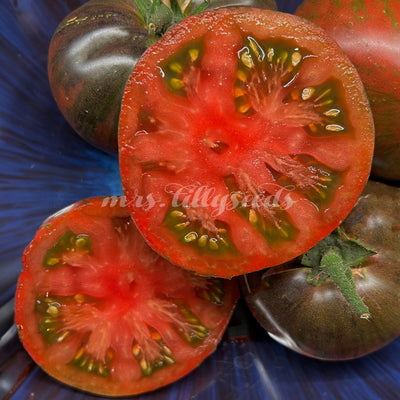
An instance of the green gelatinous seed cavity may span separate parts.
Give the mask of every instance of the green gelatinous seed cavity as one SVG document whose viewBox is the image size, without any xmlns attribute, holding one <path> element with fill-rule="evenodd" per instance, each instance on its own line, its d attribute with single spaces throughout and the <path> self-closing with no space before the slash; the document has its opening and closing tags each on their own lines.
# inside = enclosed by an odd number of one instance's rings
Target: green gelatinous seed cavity
<svg viewBox="0 0 400 400">
<path fill-rule="evenodd" d="M 169 91 L 183 97 L 187 97 L 188 88 L 193 88 L 195 77 L 198 72 L 200 63 L 201 63 L 202 51 L 201 46 L 197 43 L 191 43 L 161 65 L 161 69 L 163 72 L 163 79 Z"/>
<path fill-rule="evenodd" d="M 235 211 L 261 234 L 270 245 L 278 245 L 286 241 L 292 241 L 298 233 L 298 230 L 291 221 L 288 214 L 275 198 L 272 202 L 271 197 L 268 193 L 258 193 L 259 198 L 256 198 L 253 193 L 250 197 L 247 193 L 242 191 L 238 184 L 234 175 L 229 175 L 224 178 L 226 185 L 232 196 L 236 198 L 233 202 Z M 246 200 L 251 199 L 251 201 Z"/>
<path fill-rule="evenodd" d="M 164 221 L 165 224 L 178 239 L 182 243 L 186 245 L 191 246 L 196 249 L 199 253 L 206 253 L 214 255 L 223 255 L 227 253 L 233 253 L 237 251 L 230 237 L 230 229 L 228 225 L 222 221 L 216 220 L 214 232 L 204 228 L 200 219 L 190 220 L 187 214 L 186 208 L 182 206 L 175 207 L 171 206 L 167 212 Z"/>
<path fill-rule="evenodd" d="M 54 343 L 58 343 L 63 341 L 73 333 L 69 330 L 64 329 L 62 319 L 62 298 L 41 296 L 36 299 L 35 306 L 35 312 L 39 314 L 39 329 L 46 343 L 50 344 Z"/>
<path fill-rule="evenodd" d="M 97 375 L 102 377 L 106 377 L 110 375 L 111 371 L 111 366 L 115 356 L 115 354 L 112 348 L 109 348 L 106 352 L 104 359 L 98 359 L 89 353 L 86 349 L 86 343 L 87 342 L 83 341 L 76 351 L 75 354 L 70 362 L 70 364 L 83 371 Z"/>
<path fill-rule="evenodd" d="M 303 179 L 304 187 L 301 188 L 289 178 L 272 170 L 270 170 L 279 184 L 285 186 L 293 186 L 295 191 L 302 193 L 306 198 L 316 205 L 318 209 L 322 209 L 330 204 L 335 193 L 342 180 L 342 173 L 333 170 L 314 159 L 312 156 L 306 155 L 296 155 L 291 158 L 307 168 L 308 176 Z"/>
<path fill-rule="evenodd" d="M 132 354 L 138 363 L 143 376 L 150 376 L 156 371 L 168 366 L 176 363 L 172 350 L 168 347 L 157 330 L 148 326 L 148 330 L 150 334 L 149 342 L 141 344 L 134 340 L 131 347 Z M 152 356 L 150 359 L 150 353 Z"/>
<path fill-rule="evenodd" d="M 224 283 L 223 279 L 213 278 L 208 278 L 204 281 L 205 284 L 195 287 L 195 292 L 198 297 L 203 299 L 211 303 L 219 306 L 223 304 L 223 300 L 225 293 Z"/>
<path fill-rule="evenodd" d="M 92 254 L 91 245 L 91 240 L 89 235 L 83 234 L 75 234 L 71 231 L 67 231 L 58 239 L 55 245 L 51 248 L 47 250 L 42 262 L 43 267 L 48 268 L 53 268 L 58 267 L 64 264 L 63 259 L 63 254 L 70 252 L 79 252 L 83 254 L 85 253 Z"/>
<path fill-rule="evenodd" d="M 175 303 L 181 316 L 183 319 L 183 323 L 175 324 L 175 327 L 182 339 L 188 343 L 195 346 L 201 343 L 209 334 L 209 330 L 200 320 L 181 300 L 175 299 L 174 303 Z"/>
<path fill-rule="evenodd" d="M 44 339 L 47 344 L 59 343 L 63 341 L 73 334 L 73 330 L 65 328 L 63 317 L 63 309 L 72 305 L 86 303 L 99 304 L 98 300 L 89 298 L 89 297 L 79 293 L 73 296 L 37 296 L 35 303 L 35 312 L 38 316 L 39 320 L 38 321 L 39 329 Z"/>
<path fill-rule="evenodd" d="M 299 103 L 299 108 L 312 109 L 316 116 L 313 120 L 309 121 L 305 128 L 308 134 L 316 137 L 349 134 L 352 130 L 352 126 L 345 114 L 346 107 L 344 103 L 344 91 L 341 83 L 333 78 L 317 86 L 311 86 L 294 89 L 290 94 L 289 98 L 286 99 L 285 102 L 295 101 Z"/>
<path fill-rule="evenodd" d="M 234 93 L 236 111 L 241 114 L 249 116 L 257 112 L 257 108 L 268 101 L 268 97 L 273 94 L 273 91 L 279 90 L 293 80 L 301 67 L 303 59 L 310 54 L 303 49 L 300 49 L 294 41 L 286 40 L 259 42 L 255 38 L 248 36 L 238 54 L 237 78 L 235 82 Z"/>
</svg>

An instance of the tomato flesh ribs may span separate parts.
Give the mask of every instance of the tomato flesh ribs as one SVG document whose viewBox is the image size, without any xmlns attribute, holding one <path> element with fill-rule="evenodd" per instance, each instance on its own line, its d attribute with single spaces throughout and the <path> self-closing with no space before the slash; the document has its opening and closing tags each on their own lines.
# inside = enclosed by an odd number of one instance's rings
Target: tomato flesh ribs
<svg viewBox="0 0 400 400">
<path fill-rule="evenodd" d="M 360 80 L 354 68 L 335 43 L 320 29 L 295 16 L 266 10 L 233 9 L 209 12 L 186 19 L 147 51 L 137 65 L 126 86 L 120 118 L 119 148 L 122 181 L 128 204 L 137 225 L 152 247 L 174 263 L 206 275 L 230 277 L 281 263 L 301 254 L 334 229 L 352 208 L 367 179 L 372 159 L 374 136 L 371 114 Z"/>
<path fill-rule="evenodd" d="M 190 272 L 172 265 L 148 247 L 132 221 L 126 206 L 112 203 L 112 199 L 99 197 L 83 201 L 46 221 L 24 253 L 24 268 L 19 281 L 16 296 L 16 321 L 23 344 L 34 360 L 48 373 L 63 382 L 86 391 L 109 396 L 129 395 L 149 391 L 172 382 L 191 371 L 215 349 L 228 323 L 238 296 L 236 282 L 197 276 Z"/>
</svg>

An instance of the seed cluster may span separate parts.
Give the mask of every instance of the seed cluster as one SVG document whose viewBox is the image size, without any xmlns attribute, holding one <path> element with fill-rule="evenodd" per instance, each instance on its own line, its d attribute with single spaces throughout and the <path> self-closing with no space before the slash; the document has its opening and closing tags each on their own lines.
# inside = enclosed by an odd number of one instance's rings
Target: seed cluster
<svg viewBox="0 0 400 400">
<path fill-rule="evenodd" d="M 72 253 L 77 252 L 84 254 L 90 254 L 92 250 L 91 249 L 91 244 L 90 237 L 85 234 L 79 234 L 77 235 L 70 231 L 67 231 L 60 237 L 56 243 L 52 248 L 48 249 L 43 259 L 42 265 L 46 268 L 55 268 L 60 266 L 64 264 L 63 255 L 70 252 Z"/>
<path fill-rule="evenodd" d="M 84 370 L 84 371 L 105 377 L 109 375 L 111 370 L 111 366 L 115 356 L 114 351 L 110 348 L 106 351 L 104 360 L 97 359 L 92 355 L 86 351 L 85 344 L 82 344 L 78 349 L 70 363 L 74 365 L 80 369 Z"/>
<path fill-rule="evenodd" d="M 169 90 L 175 94 L 185 97 L 187 97 L 188 91 L 187 89 L 195 84 L 196 76 L 196 72 L 200 63 L 202 53 L 200 47 L 193 45 L 180 51 L 164 65 L 161 66 L 164 75 L 164 79 Z"/>
<path fill-rule="evenodd" d="M 235 210 L 238 214 L 252 225 L 258 232 L 262 234 L 266 241 L 270 244 L 278 243 L 288 240 L 292 240 L 298 231 L 291 222 L 287 213 L 277 200 L 272 201 L 265 201 L 271 196 L 267 193 L 260 193 L 259 189 L 255 187 L 248 176 L 236 176 L 233 174 L 224 178 L 226 186 L 230 192 L 232 203 L 236 205 Z"/>
<path fill-rule="evenodd" d="M 246 115 L 257 113 L 265 114 L 271 118 L 280 118 L 274 107 L 280 103 L 281 113 L 285 117 L 285 121 L 300 121 L 311 136 L 322 136 L 330 134 L 342 134 L 347 132 L 349 127 L 342 111 L 343 107 L 340 100 L 340 83 L 331 79 L 318 86 L 296 87 L 296 81 L 301 72 L 301 66 L 307 58 L 313 57 L 308 52 L 291 43 L 273 42 L 260 43 L 248 36 L 247 41 L 239 53 L 237 76 L 234 89 L 235 104 L 238 113 Z"/>
<path fill-rule="evenodd" d="M 165 343 L 158 331 L 151 327 L 147 327 L 150 334 L 147 338 L 146 343 L 140 343 L 136 340 L 134 340 L 131 348 L 133 356 L 137 361 L 144 376 L 149 376 L 154 372 L 166 366 L 172 365 L 176 362 L 172 351 Z M 156 356 L 152 359 L 151 357 L 152 353 Z M 152 351 L 148 350 L 152 347 Z"/>
<path fill-rule="evenodd" d="M 208 229 L 203 221 L 201 216 L 196 214 L 195 208 L 191 208 L 191 216 L 188 215 L 188 208 L 182 206 L 177 207 L 171 207 L 167 213 L 164 222 L 178 238 L 183 244 L 194 246 L 198 251 L 216 254 L 222 254 L 228 252 L 233 252 L 235 249 L 233 244 L 230 238 L 227 224 L 221 221 L 213 221 L 213 226 Z"/>
<path fill-rule="evenodd" d="M 244 45 L 238 54 L 238 64 L 237 75 L 234 90 L 236 109 L 238 113 L 246 115 L 251 115 L 269 108 L 269 103 L 276 102 L 276 96 L 282 92 L 282 88 L 289 84 L 295 77 L 299 70 L 304 57 L 298 47 L 290 43 L 282 45 L 282 43 L 263 43 L 262 45 L 252 37 L 248 37 Z"/>
</svg>

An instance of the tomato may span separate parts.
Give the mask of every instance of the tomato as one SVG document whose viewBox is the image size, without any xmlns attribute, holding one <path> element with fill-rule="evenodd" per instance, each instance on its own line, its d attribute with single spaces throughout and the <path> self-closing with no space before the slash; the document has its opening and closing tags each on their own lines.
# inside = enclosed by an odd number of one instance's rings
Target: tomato
<svg viewBox="0 0 400 400">
<path fill-rule="evenodd" d="M 244 296 L 251 311 L 270 336 L 287 347 L 299 353 L 315 358 L 329 360 L 344 360 L 358 358 L 382 348 L 400 335 L 400 298 L 398 294 L 400 290 L 400 188 L 369 181 L 358 203 L 341 225 L 341 230 L 347 239 L 355 240 L 373 250 L 373 254 L 352 265 L 351 272 L 358 295 L 369 309 L 370 318 L 360 318 L 330 278 L 324 279 L 315 286 L 309 283 L 310 269 L 302 265 L 300 258 L 281 266 L 249 274 L 241 282 Z"/>
<path fill-rule="evenodd" d="M 16 294 L 15 319 L 23 345 L 35 362 L 49 374 L 64 383 L 86 391 L 109 396 L 129 395 L 149 391 L 170 383 L 190 372 L 214 350 L 228 323 L 238 296 L 237 282 L 200 277 L 172 265 L 152 251 L 146 244 L 132 222 L 122 197 L 100 197 L 83 200 L 61 211 L 45 221 L 23 254 L 23 270 L 19 279 Z"/>
<path fill-rule="evenodd" d="M 398 0 L 378 1 L 360 1 L 340 0 L 336 1 L 320 0 L 307 0 L 297 9 L 296 14 L 309 19 L 325 29 L 340 45 L 357 68 L 364 84 L 370 101 L 376 128 L 376 145 L 372 169 L 372 173 L 375 177 L 393 181 L 400 180 L 400 54 L 399 46 L 400 40 L 400 4 Z"/>
<path fill-rule="evenodd" d="M 155 41 L 160 34 L 177 19 L 196 11 L 197 7 L 207 3 L 197 0 L 182 12 L 177 10 L 175 17 L 168 7 L 160 5 L 161 11 L 153 15 L 150 10 L 150 1 L 138 1 L 138 4 L 149 6 L 139 10 L 134 0 L 90 0 L 66 16 L 60 23 L 50 42 L 48 58 L 48 68 L 49 80 L 53 94 L 59 108 L 66 119 L 76 132 L 87 141 L 100 149 L 109 153 L 116 154 L 118 150 L 117 134 L 118 130 L 118 120 L 124 87 L 135 64 L 150 42 Z M 262 7 L 276 6 L 273 0 L 219 0 L 210 2 L 209 8 L 235 4 Z"/>
<path fill-rule="evenodd" d="M 174 263 L 203 275 L 230 277 L 282 263 L 304 252 L 337 227 L 354 205 L 369 174 L 374 142 L 373 121 L 360 79 L 354 67 L 336 44 L 321 29 L 298 17 L 274 11 L 243 8 L 234 8 L 206 12 L 198 16 L 189 17 L 173 27 L 156 43 L 150 47 L 139 61 L 127 83 L 120 114 L 119 157 L 122 182 L 128 206 L 139 229 L 153 248 Z"/>
</svg>

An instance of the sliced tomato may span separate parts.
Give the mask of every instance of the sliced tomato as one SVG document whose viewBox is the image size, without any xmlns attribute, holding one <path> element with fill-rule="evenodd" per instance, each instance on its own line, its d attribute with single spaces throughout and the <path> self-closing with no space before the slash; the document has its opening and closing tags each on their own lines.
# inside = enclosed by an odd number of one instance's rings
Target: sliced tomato
<svg viewBox="0 0 400 400">
<path fill-rule="evenodd" d="M 49 374 L 64 383 L 89 392 L 110 396 L 130 395 L 152 390 L 170 383 L 190 372 L 214 350 L 225 330 L 238 297 L 236 282 L 197 276 L 190 272 L 172 265 L 148 247 L 132 221 L 127 208 L 121 204 L 123 197 L 106 198 L 100 197 L 79 202 L 46 220 L 23 254 L 23 269 L 17 286 L 15 319 L 23 345 L 34 360 Z"/>
<path fill-rule="evenodd" d="M 206 275 L 229 277 L 282 263 L 306 251 L 334 229 L 353 207 L 368 177 L 373 153 L 374 131 L 370 109 L 359 77 L 354 67 L 336 44 L 320 28 L 296 16 L 267 10 L 237 8 L 212 11 L 185 19 L 148 50 L 137 64 L 126 86 L 120 118 L 119 148 L 122 181 L 128 204 L 137 225 L 152 247 L 174 263 Z"/>
</svg>

